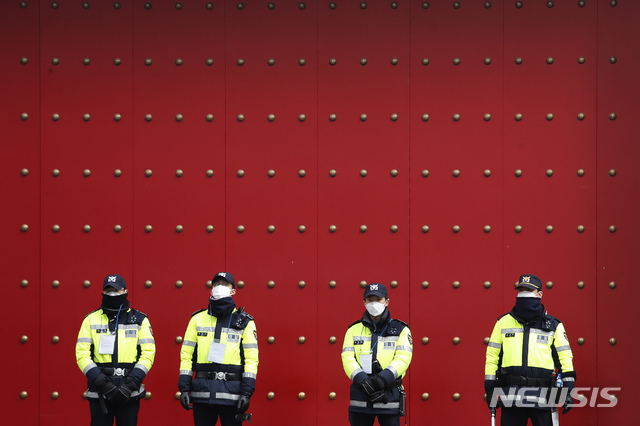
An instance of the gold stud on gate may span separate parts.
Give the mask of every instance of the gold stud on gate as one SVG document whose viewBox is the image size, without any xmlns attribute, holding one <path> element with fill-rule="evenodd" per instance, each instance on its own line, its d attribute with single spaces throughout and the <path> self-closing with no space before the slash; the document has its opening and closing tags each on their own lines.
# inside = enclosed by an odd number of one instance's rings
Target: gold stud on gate
<svg viewBox="0 0 640 426">
<path fill-rule="evenodd" d="M 608 285 L 610 289 L 615 289 L 617 287 L 617 283 L 614 281 L 610 281 Z"/>
<path fill-rule="evenodd" d="M 83 230 L 86 234 L 87 233 L 91 231 L 91 226 L 87 224 L 83 226 Z"/>
<path fill-rule="evenodd" d="M 458 337 L 454 337 L 452 340 L 452 341 L 454 345 L 458 345 L 460 342 L 460 338 Z"/>
<path fill-rule="evenodd" d="M 484 60 L 484 64 L 486 65 L 490 65 L 492 61 L 490 57 L 486 57 Z"/>
<path fill-rule="evenodd" d="M 237 228 L 237 232 L 239 233 L 243 233 L 245 231 L 245 227 L 243 225 L 239 225 Z"/>
<path fill-rule="evenodd" d="M 396 233 L 398 230 L 398 226 L 396 225 L 392 225 L 390 229 L 390 230 L 392 233 Z"/>
<path fill-rule="evenodd" d="M 329 60 L 329 64 L 332 66 L 335 66 L 337 62 L 336 58 L 332 58 Z"/>
<path fill-rule="evenodd" d="M 89 288 L 91 286 L 91 282 L 88 280 L 84 280 L 83 283 L 83 287 L 85 288 Z"/>
<path fill-rule="evenodd" d="M 490 169 L 486 169 L 483 171 L 483 175 L 486 177 L 490 177 L 491 175 L 491 171 Z"/>
<path fill-rule="evenodd" d="M 461 173 L 460 170 L 456 169 L 454 169 L 452 173 L 453 177 L 457 178 L 458 177 L 459 177 Z"/>
<path fill-rule="evenodd" d="M 270 233 L 274 233 L 276 228 L 275 227 L 274 225 L 269 225 L 268 228 L 268 232 Z"/>
<path fill-rule="evenodd" d="M 615 169 L 610 169 L 609 172 L 608 172 L 611 177 L 612 177 L 616 176 L 617 172 Z"/>
<path fill-rule="evenodd" d="M 547 177 L 552 177 L 554 173 L 552 169 L 547 169 L 545 173 Z"/>
<path fill-rule="evenodd" d="M 458 401 L 459 400 L 461 396 L 460 393 L 454 393 L 452 397 L 454 401 Z"/>
<path fill-rule="evenodd" d="M 452 283 L 452 287 L 455 289 L 456 289 L 460 288 L 460 284 L 461 285 L 459 281 L 455 281 Z"/>
<path fill-rule="evenodd" d="M 52 232 L 56 233 L 60 231 L 60 226 L 56 224 L 52 226 Z"/>
<path fill-rule="evenodd" d="M 614 56 L 613 56 L 609 58 L 609 62 L 612 64 L 618 63 L 617 62 L 617 58 Z"/>
<path fill-rule="evenodd" d="M 461 117 L 460 114 L 456 114 L 458 113 L 454 114 L 452 118 L 453 118 L 453 121 L 457 121 L 456 122 L 460 120 Z"/>
<path fill-rule="evenodd" d="M 274 288 L 276 284 L 275 281 L 271 280 L 267 283 L 268 288 L 272 289 L 273 288 Z"/>
<path fill-rule="evenodd" d="M 54 391 L 54 392 L 51 393 L 51 399 L 56 400 L 59 398 L 59 392 Z"/>
<path fill-rule="evenodd" d="M 521 57 L 517 57 L 515 60 L 516 65 L 521 65 L 523 63 L 523 59 Z"/>
<path fill-rule="evenodd" d="M 610 338 L 609 340 L 609 344 L 613 346 L 615 346 L 617 343 L 617 339 L 615 338 Z"/>
<path fill-rule="evenodd" d="M 275 394 L 274 392 L 270 392 L 267 394 L 267 398 L 270 400 L 273 400 L 275 398 Z"/>
<path fill-rule="evenodd" d="M 269 344 L 273 344 L 275 341 L 275 337 L 273 336 L 269 336 L 267 340 Z"/>
<path fill-rule="evenodd" d="M 361 114 L 360 116 L 360 120 L 363 121 L 363 122 L 367 120 L 367 115 L 365 114 Z"/>
<path fill-rule="evenodd" d="M 421 398 L 423 401 L 427 401 L 429 398 L 429 393 L 422 393 Z"/>
<path fill-rule="evenodd" d="M 83 61 L 83 65 L 87 66 L 90 65 L 90 59 L 88 58 L 84 58 Z"/>
<path fill-rule="evenodd" d="M 275 115 L 273 114 L 269 114 L 267 118 L 269 122 L 274 122 L 275 120 Z"/>
<path fill-rule="evenodd" d="M 236 174 L 237 174 L 238 177 L 243 177 L 245 174 L 244 170 L 240 169 L 239 169 Z"/>
<path fill-rule="evenodd" d="M 490 121 L 491 119 L 491 114 L 487 113 L 483 116 L 484 121 Z"/>
<path fill-rule="evenodd" d="M 181 280 L 177 280 L 175 283 L 175 287 L 178 288 L 182 288 L 183 286 L 183 281 Z"/>
<path fill-rule="evenodd" d="M 491 8 L 492 5 L 490 1 L 486 1 L 484 4 L 484 7 L 488 9 Z"/>
<path fill-rule="evenodd" d="M 298 343 L 300 344 L 304 344 L 306 342 L 306 338 L 304 336 L 300 336 L 298 339 Z"/>
<path fill-rule="evenodd" d="M 177 225 L 175 228 L 176 233 L 181 233 L 183 230 L 183 226 L 181 225 Z"/>
<path fill-rule="evenodd" d="M 367 284 L 367 282 L 363 280 L 359 282 L 359 284 L 361 288 L 365 288 Z"/>
<path fill-rule="evenodd" d="M 577 116 L 578 120 L 583 121 L 585 118 L 585 114 L 583 113 L 579 113 Z"/>
<path fill-rule="evenodd" d="M 524 116 L 520 113 L 516 113 L 514 117 L 516 121 L 521 121 L 523 117 Z"/>
<path fill-rule="evenodd" d="M 303 288 L 305 288 L 306 284 L 306 282 L 302 280 L 298 282 L 298 287 L 302 289 Z"/>
<path fill-rule="evenodd" d="M 121 3 L 117 2 L 115 2 L 113 6 L 115 10 L 116 9 L 117 10 L 121 8 Z"/>
<path fill-rule="evenodd" d="M 524 228 L 520 225 L 516 225 L 514 229 L 516 233 L 521 233 L 523 229 Z"/>
<path fill-rule="evenodd" d="M 429 170 L 425 169 L 421 171 L 421 176 L 425 178 L 429 176 Z"/>
<path fill-rule="evenodd" d="M 555 228 L 551 225 L 549 225 L 545 228 L 547 233 L 552 233 L 554 229 Z"/>
<path fill-rule="evenodd" d="M 366 177 L 367 175 L 367 170 L 365 169 L 361 169 L 359 173 L 361 177 Z"/>
<path fill-rule="evenodd" d="M 122 228 L 122 226 L 117 224 L 117 225 L 114 226 L 114 232 L 118 233 L 121 232 Z"/>
<path fill-rule="evenodd" d="M 145 232 L 147 233 L 151 233 L 153 229 L 151 225 L 146 225 L 145 228 Z"/>
<path fill-rule="evenodd" d="M 240 115 L 237 115 L 237 121 L 239 122 L 243 122 L 245 118 L 246 117 L 242 114 L 238 114 Z"/>
<path fill-rule="evenodd" d="M 578 61 L 579 64 L 584 64 L 586 60 L 585 57 L 581 56 L 582 57 L 579 57 L 577 61 Z"/>
<path fill-rule="evenodd" d="M 368 229 L 366 225 L 361 225 L 359 228 L 360 232 L 362 233 L 366 233 L 367 229 Z"/>
<path fill-rule="evenodd" d="M 617 116 L 617 114 L 615 113 L 610 113 L 609 116 L 609 118 L 611 121 L 616 120 Z"/>
<path fill-rule="evenodd" d="M 612 7 L 616 7 L 617 5 L 617 1 L 615 0 L 611 0 L 610 2 L 610 6 Z"/>
<path fill-rule="evenodd" d="M 424 281 L 421 283 L 421 287 L 424 289 L 427 289 L 429 287 L 429 283 L 428 281 Z"/>
<path fill-rule="evenodd" d="M 459 233 L 461 229 L 459 225 L 454 225 L 452 229 L 453 232 L 455 233 Z"/>
<path fill-rule="evenodd" d="M 486 233 L 490 233 L 491 231 L 491 227 L 490 225 L 486 225 L 483 227 L 483 231 Z"/>
<path fill-rule="evenodd" d="M 301 114 L 298 116 L 298 120 L 301 122 L 304 122 L 306 120 L 306 116 L 305 114 Z"/>
<path fill-rule="evenodd" d="M 329 283 L 329 287 L 333 289 L 334 288 L 336 288 L 337 284 L 338 283 L 334 280 L 331 280 Z"/>
<path fill-rule="evenodd" d="M 239 10 L 243 10 L 244 8 L 244 4 L 242 3 L 238 3 L 237 8 Z"/>
<path fill-rule="evenodd" d="M 243 66 L 245 64 L 245 60 L 241 58 L 240 57 L 237 61 L 237 65 L 239 66 Z"/>
<path fill-rule="evenodd" d="M 547 3 L 547 7 L 550 8 L 552 8 L 554 6 L 554 2 L 552 1 L 548 1 Z"/>
<path fill-rule="evenodd" d="M 489 289 L 491 287 L 491 283 L 490 281 L 486 281 L 483 283 L 483 287 L 486 289 Z"/>
<path fill-rule="evenodd" d="M 300 225 L 298 228 L 298 232 L 300 233 L 304 233 L 306 231 L 306 227 L 304 225 Z"/>
<path fill-rule="evenodd" d="M 29 172 L 30 171 L 26 168 L 22 168 L 20 173 L 22 177 L 23 176 L 28 176 Z"/>
<path fill-rule="evenodd" d="M 20 285 L 22 288 L 26 288 L 28 285 L 28 280 L 24 279 L 22 280 L 21 281 Z"/>
<path fill-rule="evenodd" d="M 584 281 L 579 281 L 577 284 L 578 289 L 583 289 L 585 285 Z"/>
<path fill-rule="evenodd" d="M 523 172 L 521 171 L 523 170 L 518 169 L 516 171 L 515 169 L 514 175 L 517 177 L 521 177 Z"/>
<path fill-rule="evenodd" d="M 300 58 L 298 62 L 299 66 L 303 66 L 306 65 L 306 60 L 304 58 Z"/>
<path fill-rule="evenodd" d="M 424 233 L 428 233 L 430 228 L 428 227 L 430 226 L 424 225 L 421 227 L 421 231 Z"/>
<path fill-rule="evenodd" d="M 58 121 L 60 119 L 60 115 L 58 113 L 54 113 L 52 116 L 52 120 L 54 121 Z"/>
<path fill-rule="evenodd" d="M 55 288 L 59 288 L 60 286 L 60 281 L 58 280 L 53 280 L 52 283 L 52 287 Z"/>
<path fill-rule="evenodd" d="M 335 400 L 337 395 L 336 394 L 335 392 L 330 392 L 329 395 L 329 399 L 331 400 Z"/>
<path fill-rule="evenodd" d="M 51 340 L 52 343 L 55 344 L 59 343 L 60 339 L 59 336 L 53 336 Z"/>
<path fill-rule="evenodd" d="M 29 228 L 30 227 L 26 224 L 22 224 L 21 227 L 21 231 L 23 232 L 27 232 Z"/>
<path fill-rule="evenodd" d="M 146 280 L 144 284 L 145 288 L 151 288 L 152 286 L 152 281 L 150 280 Z"/>
<path fill-rule="evenodd" d="M 337 340 L 338 339 L 334 336 L 331 336 L 329 339 L 329 343 L 331 344 L 335 344 Z"/>
<path fill-rule="evenodd" d="M 552 289 L 554 285 L 552 281 L 549 281 L 545 283 L 546 288 L 548 289 Z"/>
<path fill-rule="evenodd" d="M 118 121 L 117 122 L 121 121 L 122 117 L 122 115 L 118 113 L 117 113 L 115 114 L 114 115 L 114 121 Z"/>
<path fill-rule="evenodd" d="M 579 225 L 577 228 L 577 230 L 579 233 L 583 233 L 585 229 L 585 228 L 583 225 Z"/>
<path fill-rule="evenodd" d="M 154 174 L 153 173 L 151 169 L 146 169 L 144 174 L 145 174 L 146 177 L 150 177 Z"/>
<path fill-rule="evenodd" d="M 22 113 L 21 116 L 21 120 L 25 121 L 28 120 L 29 117 L 27 113 Z"/>
<path fill-rule="evenodd" d="M 182 114 L 178 114 L 175 116 L 175 120 L 178 122 L 182 122 L 183 120 L 183 116 Z"/>
<path fill-rule="evenodd" d="M 175 7 L 177 10 L 181 10 L 183 6 L 181 3 L 176 3 Z"/>
<path fill-rule="evenodd" d="M 581 8 L 585 6 L 586 2 L 583 0 L 581 0 L 578 2 L 578 6 L 581 7 Z"/>
<path fill-rule="evenodd" d="M 273 3 L 269 3 L 268 5 L 268 9 L 270 10 L 274 10 L 275 8 L 275 4 Z"/>
<path fill-rule="evenodd" d="M 214 64 L 214 60 L 211 58 L 207 58 L 206 63 L 207 66 L 212 66 Z"/>
<path fill-rule="evenodd" d="M 483 343 L 486 345 L 488 345 L 490 342 L 490 338 L 488 337 L 484 337 L 483 339 Z"/>
<path fill-rule="evenodd" d="M 20 341 L 23 345 L 24 344 L 28 342 L 28 336 L 24 335 L 22 337 L 21 335 Z"/>
<path fill-rule="evenodd" d="M 429 119 L 429 115 L 427 114 L 423 114 L 421 117 L 421 118 L 423 122 L 427 122 Z"/>
<path fill-rule="evenodd" d="M 523 4 L 523 2 L 521 1 L 517 1 L 515 5 L 517 9 L 518 8 L 522 8 Z"/>
<path fill-rule="evenodd" d="M 459 57 L 458 59 L 457 57 L 452 60 L 453 65 L 457 66 L 458 65 L 459 65 L 461 61 Z"/>
<path fill-rule="evenodd" d="M 361 58 L 360 63 L 363 66 L 367 65 L 368 62 L 366 58 Z"/>
<path fill-rule="evenodd" d="M 457 1 L 453 3 L 453 8 L 455 9 L 459 9 L 461 5 L 460 2 Z"/>
<path fill-rule="evenodd" d="M 550 65 L 554 63 L 554 61 L 553 57 L 549 57 L 546 59 L 546 63 Z"/>
<path fill-rule="evenodd" d="M 548 121 L 552 121 L 554 117 L 555 116 L 551 113 L 547 113 L 549 114 L 546 114 L 546 120 Z"/>
<path fill-rule="evenodd" d="M 392 58 L 390 62 L 392 66 L 393 65 L 394 66 L 398 64 L 398 59 L 396 58 Z"/>
<path fill-rule="evenodd" d="M 274 177 L 276 174 L 275 170 L 271 169 L 269 169 L 267 175 L 268 173 L 268 177 Z"/>
<path fill-rule="evenodd" d="M 616 226 L 612 225 L 610 227 L 609 225 L 609 229 L 608 227 L 610 233 L 615 233 L 617 229 Z"/>
<path fill-rule="evenodd" d="M 392 113 L 390 117 L 391 121 L 397 121 L 398 119 L 398 114 L 394 114 L 396 113 L 393 114 Z"/>
<path fill-rule="evenodd" d="M 421 339 L 421 343 L 424 345 L 427 345 L 429 342 L 430 341 L 428 337 L 424 337 Z"/>
<path fill-rule="evenodd" d="M 395 280 L 394 280 L 390 282 L 390 286 L 393 288 L 397 288 L 398 286 L 398 282 Z"/>
<path fill-rule="evenodd" d="M 145 117 L 145 121 L 150 122 L 151 122 L 153 118 L 151 114 L 146 114 Z"/>
<path fill-rule="evenodd" d="M 331 225 L 329 228 L 329 230 L 331 233 L 335 233 L 337 229 L 337 228 L 335 225 Z"/>
</svg>

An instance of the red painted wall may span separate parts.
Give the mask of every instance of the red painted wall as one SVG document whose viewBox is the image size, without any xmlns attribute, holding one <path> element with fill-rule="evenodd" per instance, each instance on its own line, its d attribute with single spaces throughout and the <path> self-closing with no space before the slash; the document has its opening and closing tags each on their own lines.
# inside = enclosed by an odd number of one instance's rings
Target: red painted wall
<svg viewBox="0 0 640 426">
<path fill-rule="evenodd" d="M 410 323 L 416 347 L 406 384 L 409 392 L 407 424 L 467 424 L 489 420 L 482 389 L 485 342 L 497 316 L 512 308 L 514 283 L 520 273 L 537 273 L 547 285 L 543 301 L 551 313 L 564 321 L 572 344 L 579 387 L 620 387 L 615 408 L 578 408 L 562 419 L 564 425 L 625 425 L 634 414 L 637 375 L 632 373 L 640 336 L 634 325 L 640 206 L 637 137 L 639 133 L 640 3 L 629 1 L 344 1 L 101 1 L 0 1 L 0 95 L 1 267 L 5 286 L 0 304 L 5 384 L 0 390 L 6 424 L 45 425 L 88 424 L 88 404 L 82 399 L 85 383 L 72 354 L 82 317 L 100 305 L 100 280 L 116 271 L 128 279 L 133 306 L 149 315 L 157 341 L 157 360 L 146 381 L 151 397 L 142 403 L 140 424 L 189 424 L 190 418 L 175 399 L 181 337 L 191 312 L 207 305 L 207 282 L 218 270 L 230 270 L 243 285 L 235 299 L 257 318 L 261 359 L 257 387 L 251 406 L 255 425 L 347 425 L 348 385 L 339 359 L 346 327 L 362 315 L 361 283 L 378 281 L 390 286 L 391 314 Z"/>
</svg>

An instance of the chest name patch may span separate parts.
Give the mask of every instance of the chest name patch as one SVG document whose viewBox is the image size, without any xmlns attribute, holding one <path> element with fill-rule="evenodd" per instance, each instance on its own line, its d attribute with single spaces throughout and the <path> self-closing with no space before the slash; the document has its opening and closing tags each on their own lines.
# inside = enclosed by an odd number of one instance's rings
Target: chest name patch
<svg viewBox="0 0 640 426">
<path fill-rule="evenodd" d="M 539 343 L 547 345 L 549 344 L 549 336 L 545 335 L 537 335 L 536 341 Z"/>
<path fill-rule="evenodd" d="M 506 333 L 505 336 L 506 338 L 515 337 L 515 333 Z"/>
</svg>

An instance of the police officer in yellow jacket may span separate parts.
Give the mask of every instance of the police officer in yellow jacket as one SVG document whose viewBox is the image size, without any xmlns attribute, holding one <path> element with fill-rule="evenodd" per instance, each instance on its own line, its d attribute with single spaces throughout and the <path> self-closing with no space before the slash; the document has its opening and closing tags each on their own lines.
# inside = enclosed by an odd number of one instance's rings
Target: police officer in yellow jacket
<svg viewBox="0 0 640 426">
<path fill-rule="evenodd" d="M 252 316 L 244 312 L 244 308 L 238 310 L 233 299 L 235 292 L 235 282 L 231 273 L 219 272 L 213 277 L 211 295 L 208 309 L 199 310 L 193 314 L 185 333 L 180 355 L 181 359 L 178 386 L 181 393 L 180 403 L 188 411 L 193 403 L 194 426 L 211 426 L 216 424 L 219 417 L 222 426 L 239 426 L 244 419 L 250 419 L 250 415 L 245 413 L 249 407 L 250 399 L 255 389 L 258 363 L 258 348 L 256 327 Z"/>
<path fill-rule="evenodd" d="M 486 352 L 485 377 L 485 389 L 489 408 L 502 407 L 501 426 L 525 426 L 529 418 L 534 426 L 549 426 L 553 424 L 552 416 L 557 416 L 556 403 L 564 405 L 563 414 L 570 410 L 573 402 L 571 394 L 575 386 L 576 374 L 573 367 L 573 356 L 563 323 L 547 313 L 541 302 L 542 294 L 541 280 L 536 275 L 527 274 L 521 275 L 516 286 L 518 292 L 514 308 L 508 313 L 500 317 L 494 327 Z M 553 375 L 557 368 L 558 376 Z"/>
<path fill-rule="evenodd" d="M 87 378 L 88 388 L 86 395 L 89 401 L 92 426 L 113 426 L 114 418 L 117 426 L 136 426 L 140 404 L 140 400 L 145 394 L 145 389 L 142 383 L 154 362 L 156 347 L 149 320 L 145 314 L 131 308 L 127 296 L 127 287 L 123 276 L 112 274 L 104 278 L 101 308 L 88 314 L 85 318 L 80 329 L 76 345 L 76 358 L 78 366 Z"/>
<path fill-rule="evenodd" d="M 364 304 L 366 309 L 361 320 L 351 324 L 345 335 L 341 357 L 345 373 L 352 381 L 350 389 L 349 422 L 353 426 L 372 426 L 377 416 L 380 426 L 399 426 L 400 416 L 404 414 L 405 393 L 402 381 L 412 359 L 413 343 L 410 330 L 406 323 L 391 318 L 388 308 L 389 301 L 386 287 L 379 283 L 367 284 L 364 293 Z"/>
</svg>

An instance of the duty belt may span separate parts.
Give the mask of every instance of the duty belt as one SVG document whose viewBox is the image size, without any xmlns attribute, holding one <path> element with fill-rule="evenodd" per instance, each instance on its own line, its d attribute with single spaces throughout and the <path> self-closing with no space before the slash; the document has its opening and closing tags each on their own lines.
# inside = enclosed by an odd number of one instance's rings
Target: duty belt
<svg viewBox="0 0 640 426">
<path fill-rule="evenodd" d="M 102 372 L 106 375 L 111 376 L 117 376 L 124 377 L 128 375 L 128 374 L 131 370 L 130 369 L 120 368 L 101 368 Z"/>
<path fill-rule="evenodd" d="M 205 371 L 197 371 L 195 375 L 196 378 L 202 378 L 219 380 L 232 381 L 241 381 L 241 375 L 236 373 L 227 372 Z"/>
<path fill-rule="evenodd" d="M 550 379 L 532 378 L 521 376 L 507 376 L 506 381 L 508 385 L 524 386 L 539 387 L 548 387 L 551 383 Z"/>
</svg>

